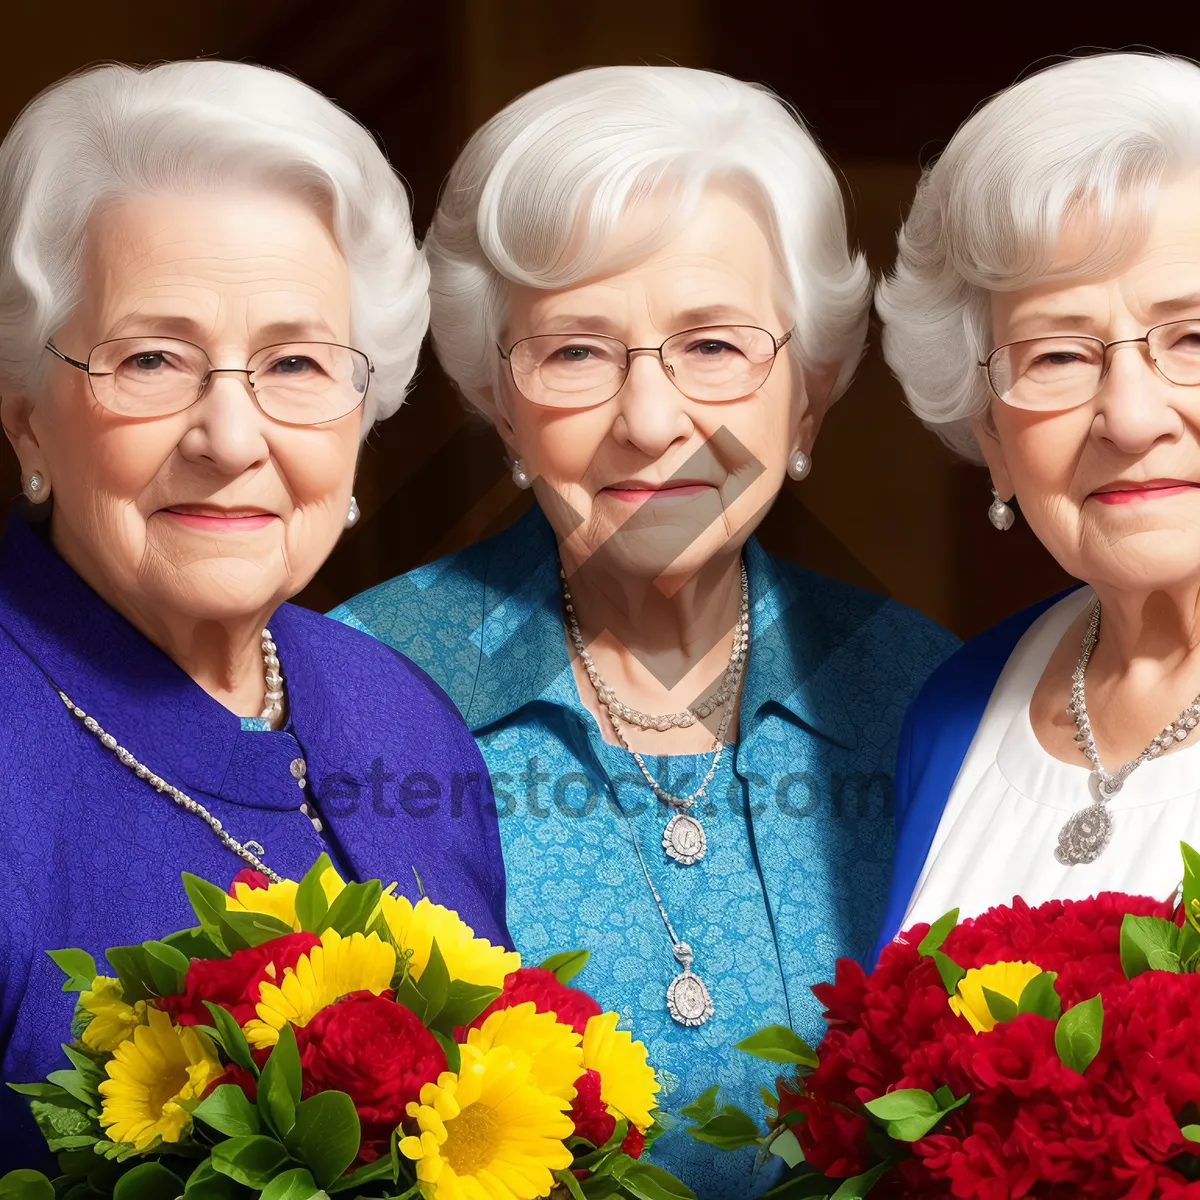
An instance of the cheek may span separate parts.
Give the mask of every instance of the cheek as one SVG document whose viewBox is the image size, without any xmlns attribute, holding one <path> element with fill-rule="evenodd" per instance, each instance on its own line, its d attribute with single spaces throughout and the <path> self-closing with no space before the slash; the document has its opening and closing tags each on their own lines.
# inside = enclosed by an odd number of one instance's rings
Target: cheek
<svg viewBox="0 0 1200 1200">
<path fill-rule="evenodd" d="M 593 462 L 611 428 L 610 405 L 595 409 L 566 413 L 521 413 L 514 425 L 519 453 L 530 471 L 553 484 L 567 487 L 580 484 Z"/>
<path fill-rule="evenodd" d="M 1006 413 L 997 420 L 1005 461 L 1020 500 L 1026 505 L 1057 504 L 1070 494 L 1081 458 L 1087 450 L 1091 417 L 1086 412 L 1074 411 L 1048 417 L 1014 411 L 1011 415 Z"/>
</svg>

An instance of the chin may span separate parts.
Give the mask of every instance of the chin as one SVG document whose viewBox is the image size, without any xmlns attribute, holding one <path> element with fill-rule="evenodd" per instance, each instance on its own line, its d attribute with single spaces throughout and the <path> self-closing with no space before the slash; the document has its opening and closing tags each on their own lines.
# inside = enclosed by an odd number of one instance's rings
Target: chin
<svg viewBox="0 0 1200 1200">
<path fill-rule="evenodd" d="M 1105 541 L 1096 554 L 1077 564 L 1064 564 L 1070 573 L 1092 584 L 1103 584 L 1132 593 L 1150 593 L 1200 583 L 1200 530 L 1186 532 L 1176 527 L 1171 529 L 1148 530 Z"/>
<path fill-rule="evenodd" d="M 287 580 L 270 577 L 250 564 L 232 562 L 225 564 L 201 563 L 182 568 L 172 579 L 159 581 L 161 586 L 154 589 L 163 608 L 175 612 L 180 616 L 200 621 L 226 622 L 242 619 L 248 614 L 274 608 L 294 593 Z"/>
<path fill-rule="evenodd" d="M 725 544 L 725 532 L 722 526 L 712 525 L 706 529 L 665 523 L 652 528 L 620 531 L 603 547 L 606 570 L 630 577 L 652 579 L 665 575 L 685 580 L 696 574 L 722 550 Z"/>
</svg>

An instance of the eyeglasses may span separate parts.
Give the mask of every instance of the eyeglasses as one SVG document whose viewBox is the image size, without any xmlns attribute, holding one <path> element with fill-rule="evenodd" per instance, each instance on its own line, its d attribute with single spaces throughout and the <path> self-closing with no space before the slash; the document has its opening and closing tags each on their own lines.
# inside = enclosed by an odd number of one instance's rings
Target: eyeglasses
<svg viewBox="0 0 1200 1200">
<path fill-rule="evenodd" d="M 514 384 L 523 397 L 538 405 L 561 408 L 586 408 L 606 402 L 623 388 L 634 355 L 646 353 L 658 356 L 666 374 L 685 397 L 701 402 L 722 402 L 744 398 L 760 388 L 770 374 L 779 349 L 790 340 L 793 330 L 778 338 L 762 328 L 750 326 L 709 326 L 686 330 L 669 337 L 659 347 L 629 347 L 617 339 L 600 334 L 578 333 L 536 335 L 518 340 L 506 352 L 498 346 L 502 358 L 508 361 Z"/>
<path fill-rule="evenodd" d="M 317 425 L 347 416 L 363 403 L 373 367 L 365 353 L 349 347 L 323 342 L 292 342 L 269 346 L 256 351 L 245 368 L 216 368 L 201 347 L 179 339 L 132 337 L 106 341 L 93 348 L 86 363 L 73 359 L 48 342 L 46 348 L 67 364 L 86 373 L 96 401 L 114 413 L 135 418 L 166 416 L 186 409 L 200 398 L 215 372 L 245 373 L 260 409 L 271 419 L 294 425 Z"/>
<path fill-rule="evenodd" d="M 1106 342 L 1093 336 L 1063 335 L 1019 341 L 996 348 L 980 366 L 986 368 L 989 383 L 996 396 L 1011 407 L 1033 411 L 1057 411 L 1078 407 L 1090 401 L 1100 391 L 1110 363 L 1110 351 L 1115 347 L 1145 343 L 1150 360 L 1159 373 L 1170 382 L 1182 386 L 1200 386 L 1200 319 L 1194 318 L 1160 325 L 1149 329 L 1143 337 Z"/>
</svg>

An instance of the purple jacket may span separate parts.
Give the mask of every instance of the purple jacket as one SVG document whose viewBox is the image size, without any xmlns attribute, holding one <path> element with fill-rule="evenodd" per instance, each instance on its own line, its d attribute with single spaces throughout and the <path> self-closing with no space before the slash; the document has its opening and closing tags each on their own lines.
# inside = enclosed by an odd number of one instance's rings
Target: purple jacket
<svg viewBox="0 0 1200 1200">
<path fill-rule="evenodd" d="M 135 943 L 196 924 L 179 878 L 185 870 L 225 886 L 245 863 L 222 845 L 208 826 L 133 774 L 68 711 L 56 693 L 58 687 L 150 769 L 206 806 L 239 842 L 258 841 L 264 862 L 283 877 L 298 879 L 325 849 L 345 879 L 382 878 L 413 899 L 421 894 L 458 911 L 479 935 L 507 945 L 504 874 L 490 779 L 472 736 L 446 695 L 409 659 L 365 635 L 310 611 L 284 604 L 269 622 L 287 682 L 289 725 L 279 733 L 247 728 L 91 590 L 32 527 L 14 517 L 0 551 L 0 1077 L 7 1082 L 37 1081 L 61 1065 L 75 995 L 61 992 L 62 973 L 43 951 L 76 946 L 91 951 L 103 973 L 105 948 Z M 21 1097 L 4 1087 L 0 1092 L 0 1174 L 19 1166 L 53 1167 Z M 308 790 L 292 774 L 297 759 L 306 763 Z M 323 832 L 299 808 L 305 800 L 316 810 Z"/>
</svg>

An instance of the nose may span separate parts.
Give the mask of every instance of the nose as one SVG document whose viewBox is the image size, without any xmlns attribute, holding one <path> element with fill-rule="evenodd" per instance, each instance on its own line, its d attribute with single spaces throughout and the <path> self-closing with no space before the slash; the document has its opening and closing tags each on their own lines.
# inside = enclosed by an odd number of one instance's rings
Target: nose
<svg viewBox="0 0 1200 1200">
<path fill-rule="evenodd" d="M 655 352 L 631 351 L 630 368 L 621 391 L 616 395 L 619 411 L 613 427 L 613 436 L 620 442 L 635 447 L 653 459 L 659 457 L 677 442 L 686 441 L 692 434 L 694 426 L 687 409 L 688 402 L 669 377 L 669 370 Z"/>
<path fill-rule="evenodd" d="M 270 452 L 265 432 L 267 420 L 257 405 L 245 372 L 214 370 L 200 398 L 189 411 L 193 418 L 192 423 L 180 444 L 181 451 L 185 457 L 198 462 L 208 462 L 226 476 L 235 477 L 268 461 Z"/>
<path fill-rule="evenodd" d="M 1108 371 L 1096 399 L 1097 408 L 1093 432 L 1123 453 L 1134 455 L 1145 453 L 1158 442 L 1175 440 L 1183 433 L 1183 421 L 1177 407 L 1184 392 L 1164 377 L 1152 363 L 1146 342 L 1131 342 L 1112 346 Z"/>
</svg>

